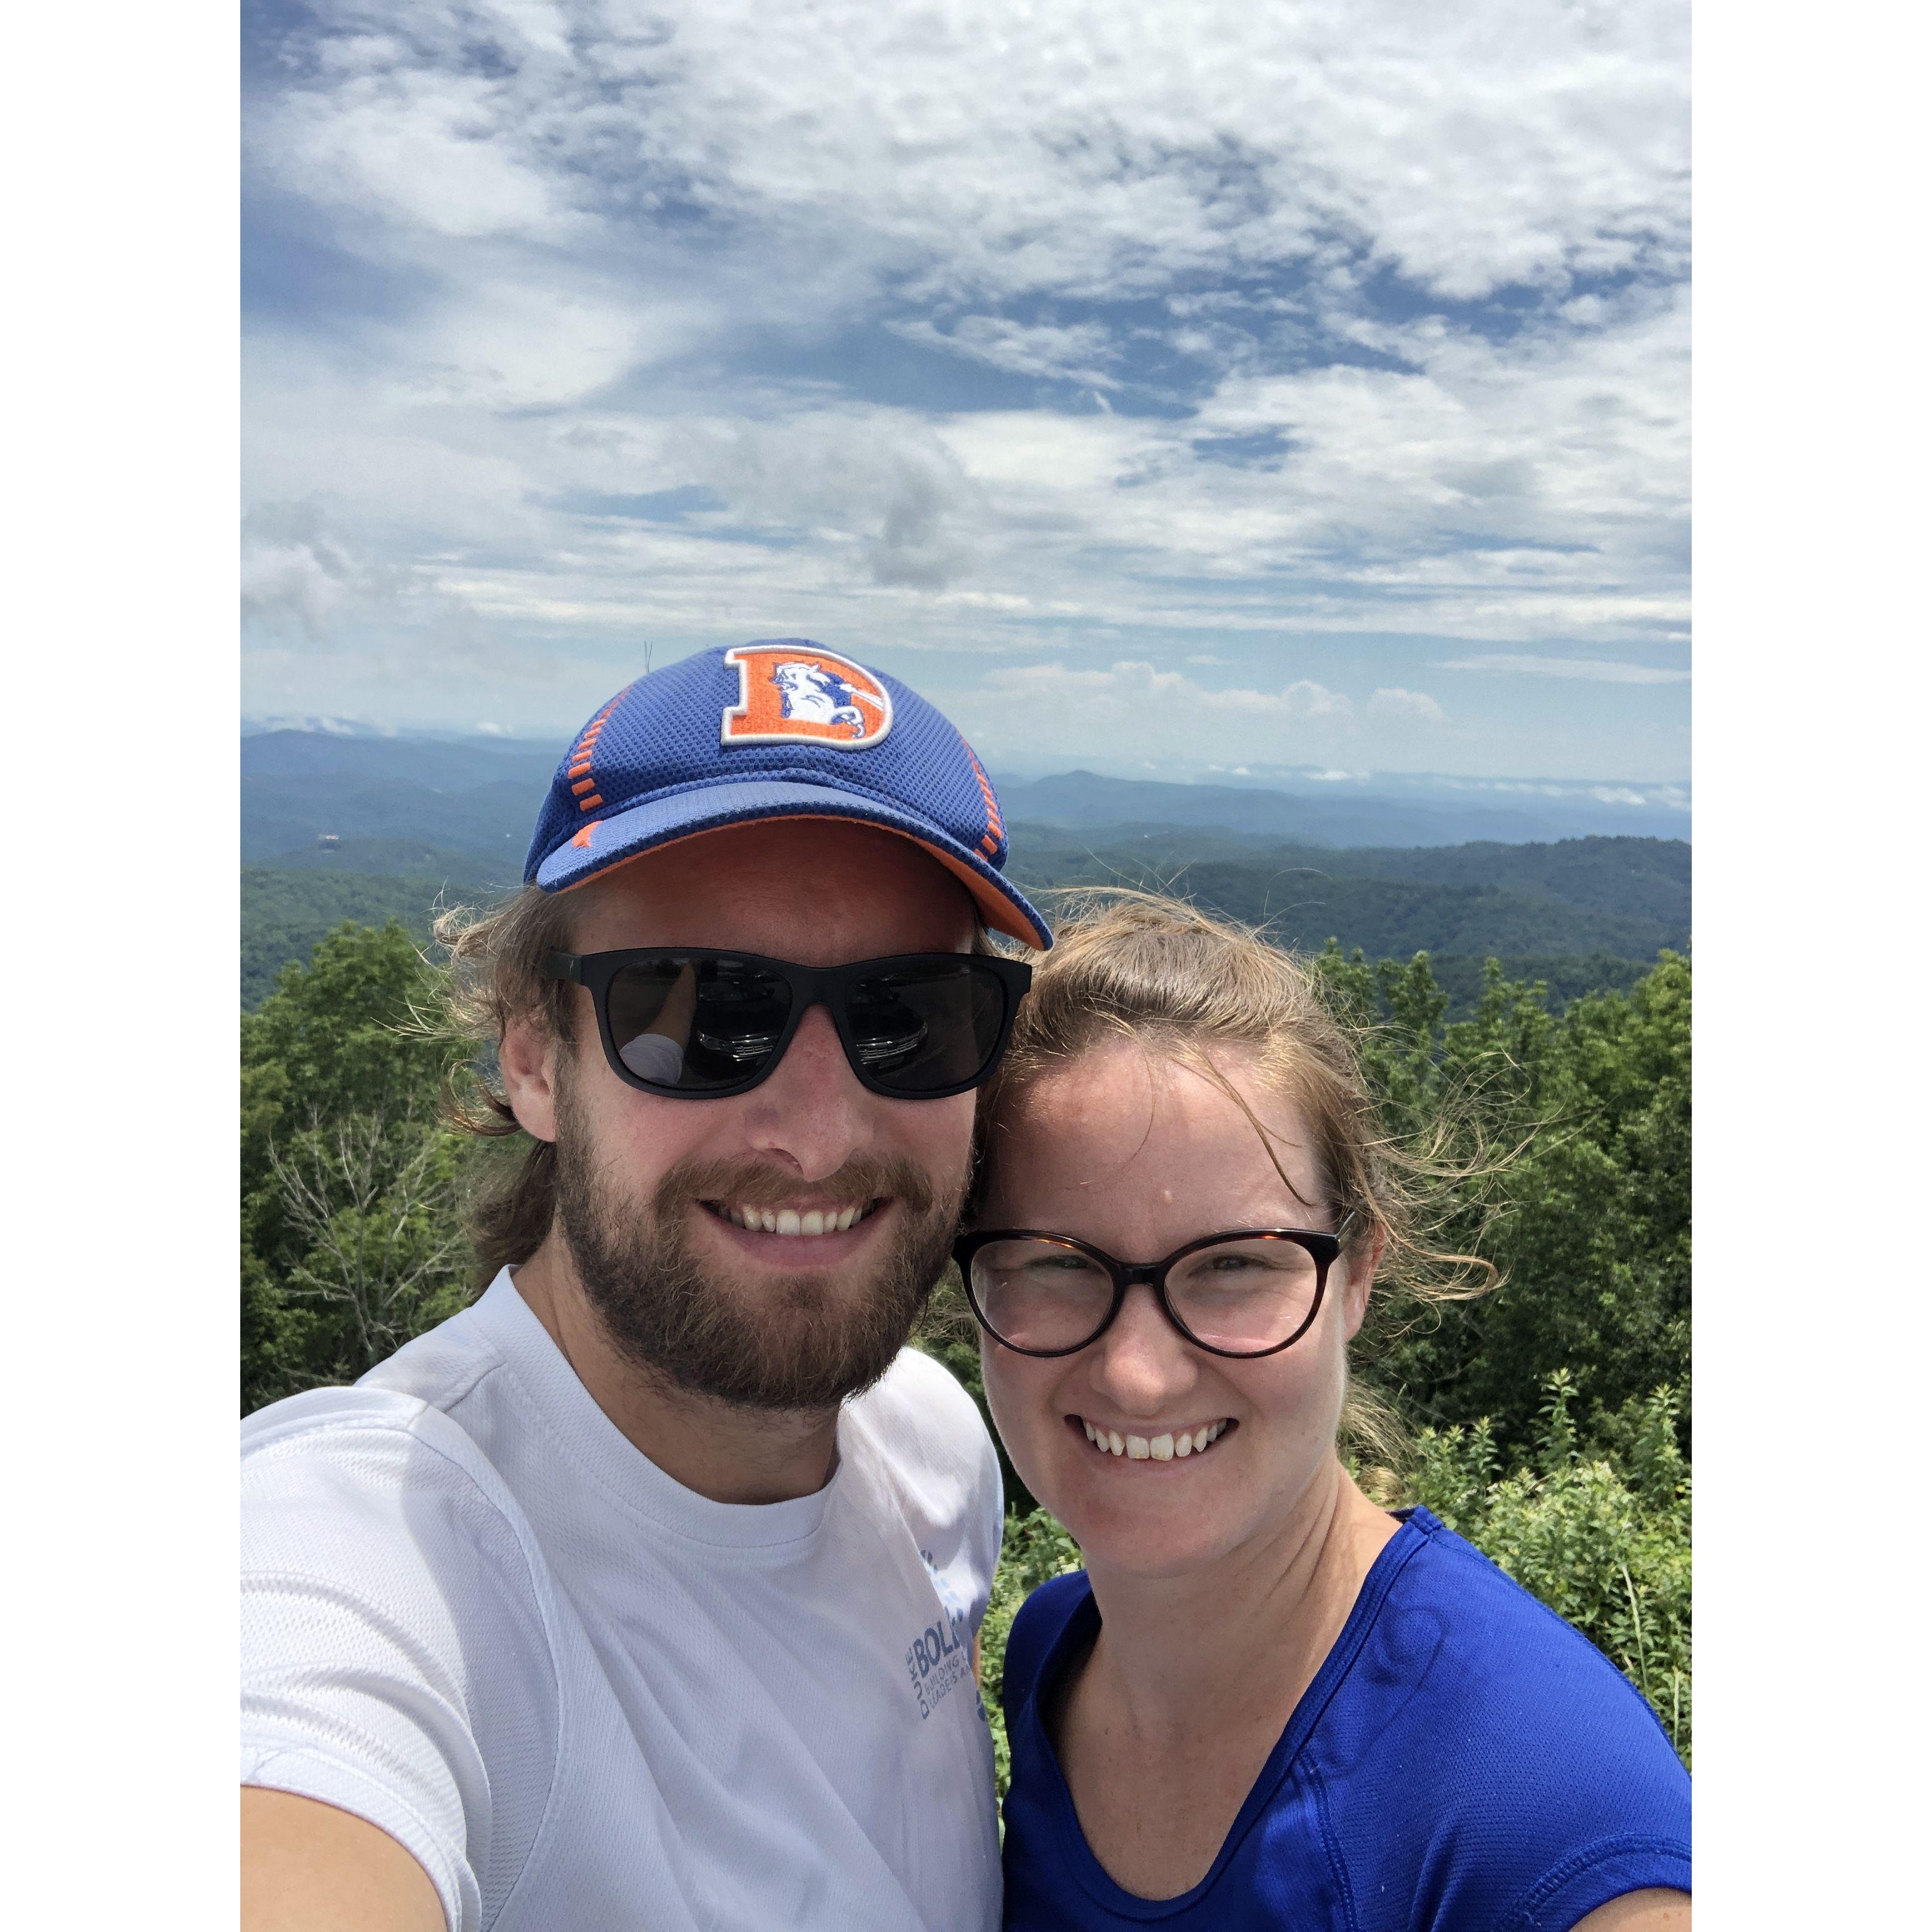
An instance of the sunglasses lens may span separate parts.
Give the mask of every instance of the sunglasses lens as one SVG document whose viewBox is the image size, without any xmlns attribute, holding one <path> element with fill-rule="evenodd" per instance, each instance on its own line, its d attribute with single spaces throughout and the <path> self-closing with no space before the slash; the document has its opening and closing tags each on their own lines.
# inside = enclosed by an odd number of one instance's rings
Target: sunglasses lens
<svg viewBox="0 0 1932 1932">
<path fill-rule="evenodd" d="M 766 1067 L 789 1020 L 792 994 L 783 979 L 727 955 L 668 955 L 626 963 L 610 981 L 608 1006 L 613 1046 L 626 1068 L 649 1084 L 686 1094 L 700 1094 L 740 1084 Z"/>
<path fill-rule="evenodd" d="M 1007 994 L 1001 980 L 982 961 L 962 956 L 900 965 L 862 980 L 854 987 L 848 1009 L 849 1028 L 860 1064 L 870 1078 L 888 1091 L 914 1096 L 966 1086 L 986 1073 L 1006 1024 Z"/>
</svg>

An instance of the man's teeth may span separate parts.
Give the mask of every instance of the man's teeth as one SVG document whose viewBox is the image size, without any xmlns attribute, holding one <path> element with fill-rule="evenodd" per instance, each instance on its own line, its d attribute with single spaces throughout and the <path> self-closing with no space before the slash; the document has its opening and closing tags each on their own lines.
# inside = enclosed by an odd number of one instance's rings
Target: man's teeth
<svg viewBox="0 0 1932 1932">
<path fill-rule="evenodd" d="M 773 1209 L 720 1204 L 716 1210 L 730 1223 L 748 1230 L 785 1235 L 819 1235 L 846 1230 L 872 1212 L 870 1203 L 861 1203 L 841 1208 L 799 1211 L 791 1208 Z"/>
<path fill-rule="evenodd" d="M 1089 1442 L 1103 1453 L 1118 1457 L 1161 1461 L 1183 1458 L 1204 1450 L 1222 1435 L 1230 1424 L 1226 1419 L 1192 1431 L 1159 1434 L 1149 1438 L 1099 1428 L 1082 1417 L 1081 1424 Z"/>
</svg>

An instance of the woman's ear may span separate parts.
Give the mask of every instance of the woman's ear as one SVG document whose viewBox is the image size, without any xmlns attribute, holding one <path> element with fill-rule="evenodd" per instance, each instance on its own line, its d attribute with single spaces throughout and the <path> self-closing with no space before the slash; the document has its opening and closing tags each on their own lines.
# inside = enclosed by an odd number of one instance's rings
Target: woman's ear
<svg viewBox="0 0 1932 1932">
<path fill-rule="evenodd" d="M 557 1137 L 556 1111 L 556 1056 L 561 1047 L 554 1035 L 530 1016 L 514 1020 L 505 1030 L 500 1045 L 499 1060 L 504 1082 L 506 1097 L 520 1126 L 537 1140 L 553 1143 Z"/>
<path fill-rule="evenodd" d="M 1342 1276 L 1345 1338 L 1352 1341 L 1364 1321 L 1370 1292 L 1384 1249 L 1386 1234 L 1380 1226 L 1374 1227 L 1367 1240 L 1353 1249 L 1340 1262 Z"/>
</svg>

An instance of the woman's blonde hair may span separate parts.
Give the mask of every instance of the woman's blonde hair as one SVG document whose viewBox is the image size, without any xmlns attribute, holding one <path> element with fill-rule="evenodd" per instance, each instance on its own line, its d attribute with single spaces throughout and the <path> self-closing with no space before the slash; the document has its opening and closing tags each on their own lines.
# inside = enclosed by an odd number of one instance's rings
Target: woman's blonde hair
<svg viewBox="0 0 1932 1932">
<path fill-rule="evenodd" d="M 1036 958 L 1031 992 L 1021 1004 L 1010 1047 L 982 1109 L 982 1161 L 1004 1106 L 1040 1076 L 1112 1039 L 1124 1037 L 1193 1067 L 1218 1086 L 1246 1116 L 1284 1184 L 1295 1192 L 1269 1130 L 1213 1058 L 1216 1046 L 1238 1046 L 1253 1052 L 1263 1080 L 1294 1100 L 1311 1132 L 1316 1162 L 1347 1254 L 1380 1253 L 1378 1295 L 1426 1304 L 1470 1298 L 1497 1285 L 1498 1273 L 1486 1259 L 1437 1246 L 1432 1234 L 1444 1218 L 1443 1184 L 1471 1179 L 1489 1165 L 1466 1126 L 1443 1114 L 1419 1135 L 1391 1133 L 1364 1077 L 1358 1038 L 1326 1000 L 1312 968 L 1247 926 L 1215 917 L 1172 897 L 1106 889 L 1081 892 L 1051 952 Z M 1386 1464 L 1400 1460 L 1402 1435 L 1390 1411 L 1367 1390 L 1351 1384 L 1342 1432 L 1352 1447 Z"/>
</svg>

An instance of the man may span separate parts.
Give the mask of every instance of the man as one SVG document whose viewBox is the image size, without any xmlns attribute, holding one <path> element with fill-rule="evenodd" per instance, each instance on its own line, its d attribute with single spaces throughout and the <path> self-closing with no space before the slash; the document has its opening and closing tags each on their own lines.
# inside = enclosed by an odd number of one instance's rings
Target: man
<svg viewBox="0 0 1932 1932">
<path fill-rule="evenodd" d="M 499 1057 L 498 1126 L 534 1144 L 476 1216 L 479 1251 L 499 1270 L 481 1300 L 346 1389 L 311 1390 L 258 1412 L 244 1426 L 244 1925 L 298 1932 L 824 1928 L 841 1932 L 996 1927 L 1000 1900 L 989 1738 L 972 1666 L 1001 1526 L 998 1465 L 977 1411 L 943 1369 L 902 1345 L 942 1264 L 968 1178 L 975 1089 L 995 1065 L 1028 970 L 979 944 L 985 926 L 1047 946 L 1040 918 L 1003 877 L 1005 842 L 992 788 L 958 731 L 905 686 L 802 640 L 689 658 L 634 683 L 597 713 L 562 760 L 537 826 L 520 897 L 452 939 L 468 1012 Z M 852 694 L 825 717 L 788 698 L 802 665 Z"/>
</svg>

